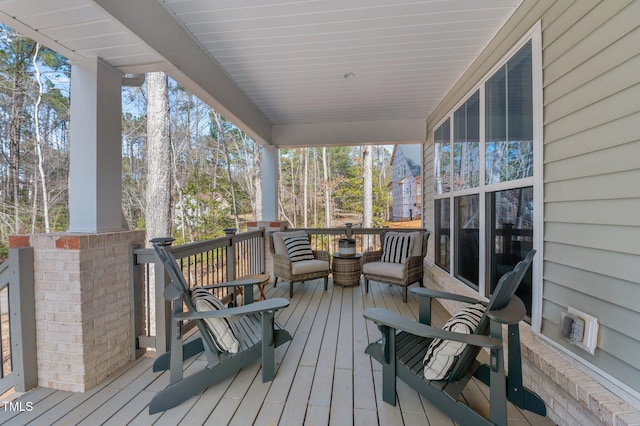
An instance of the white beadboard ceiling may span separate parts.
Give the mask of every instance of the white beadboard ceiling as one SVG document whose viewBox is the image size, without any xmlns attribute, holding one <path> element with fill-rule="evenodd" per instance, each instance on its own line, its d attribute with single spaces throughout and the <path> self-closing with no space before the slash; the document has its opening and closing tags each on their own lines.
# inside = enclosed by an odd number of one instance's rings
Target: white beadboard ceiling
<svg viewBox="0 0 640 426">
<path fill-rule="evenodd" d="M 163 70 L 261 141 L 281 145 L 299 145 L 345 143 L 418 142 L 424 139 L 424 124 L 427 116 L 519 5 L 520 0 L 397 0 L 14 0 L 0 0 L 0 20 L 76 61 L 97 57 L 124 73 Z M 351 72 L 354 78 L 344 78 Z"/>
</svg>

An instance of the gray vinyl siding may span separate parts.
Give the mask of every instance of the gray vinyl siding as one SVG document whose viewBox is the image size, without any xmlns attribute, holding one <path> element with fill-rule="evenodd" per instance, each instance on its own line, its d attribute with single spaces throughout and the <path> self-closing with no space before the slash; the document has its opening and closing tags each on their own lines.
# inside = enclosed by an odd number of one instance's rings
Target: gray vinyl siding
<svg viewBox="0 0 640 426">
<path fill-rule="evenodd" d="M 640 124 L 640 0 L 568 1 L 524 0 L 521 6 L 428 118 L 428 134 L 425 155 L 425 206 L 433 207 L 432 175 L 433 149 L 433 129 L 478 83 L 537 21 L 541 21 L 543 50 L 543 122 L 544 240 L 542 333 L 619 381 L 640 392 L 640 286 Z M 561 313 L 568 305 L 597 317 L 600 323 L 597 348 L 594 356 L 564 343 L 559 337 L 558 325 Z M 433 226 L 433 216 L 426 213 L 427 226 Z"/>
</svg>

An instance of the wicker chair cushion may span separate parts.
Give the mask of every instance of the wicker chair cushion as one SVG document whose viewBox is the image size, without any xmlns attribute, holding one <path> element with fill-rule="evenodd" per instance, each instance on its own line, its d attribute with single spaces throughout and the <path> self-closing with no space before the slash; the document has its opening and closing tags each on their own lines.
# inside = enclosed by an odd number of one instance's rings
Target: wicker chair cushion
<svg viewBox="0 0 640 426">
<path fill-rule="evenodd" d="M 449 376 L 455 365 L 460 355 L 468 344 L 449 340 L 434 339 L 430 344 L 424 358 L 424 375 L 426 380 L 446 380 Z M 479 303 L 472 306 L 468 306 L 458 312 L 446 322 L 442 329 L 454 332 L 468 334 L 474 333 L 485 311 L 485 307 Z"/>
<path fill-rule="evenodd" d="M 375 262 L 371 262 L 363 265 L 363 273 L 367 274 L 385 276 L 393 278 L 402 279 L 404 271 L 404 265 L 397 263 Z"/>
<path fill-rule="evenodd" d="M 291 262 L 297 262 L 314 259 L 314 255 L 310 245 L 309 240 L 307 235 L 302 235 L 300 236 L 288 236 L 283 238 L 284 243 L 287 249 L 288 256 Z"/>
<path fill-rule="evenodd" d="M 283 240 L 286 237 L 299 236 L 308 234 L 304 231 L 281 231 L 279 232 L 274 232 L 272 235 L 274 252 L 279 255 L 283 255 L 287 256 L 288 254 L 286 246 Z"/>
<path fill-rule="evenodd" d="M 237 353 L 239 348 L 239 343 L 227 318 L 206 318 L 204 322 L 214 343 L 218 350 L 222 352 Z M 214 296 L 205 289 L 199 288 L 194 288 L 191 293 L 192 299 L 198 312 L 204 312 L 214 310 L 221 310 L 225 308 L 221 301 Z"/>
<path fill-rule="evenodd" d="M 413 241 L 413 246 L 411 254 L 411 257 L 421 256 L 422 254 L 423 233 L 419 231 L 405 232 L 393 232 L 393 231 L 385 233 L 385 241 L 388 236 L 411 236 Z"/>
<path fill-rule="evenodd" d="M 322 260 L 315 259 L 311 260 L 307 260 L 296 262 L 291 262 L 291 273 L 294 275 L 298 275 L 311 273 L 315 272 L 330 271 L 329 262 Z"/>
</svg>

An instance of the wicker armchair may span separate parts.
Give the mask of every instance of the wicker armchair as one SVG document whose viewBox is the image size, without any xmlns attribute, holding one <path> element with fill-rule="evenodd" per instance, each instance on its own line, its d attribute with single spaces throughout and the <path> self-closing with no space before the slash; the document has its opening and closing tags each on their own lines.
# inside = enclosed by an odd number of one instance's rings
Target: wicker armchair
<svg viewBox="0 0 640 426">
<path fill-rule="evenodd" d="M 387 236 L 398 235 L 413 235 L 413 247 L 409 257 L 402 263 L 381 262 L 383 250 L 365 252 L 362 257 L 365 292 L 368 292 L 369 280 L 372 280 L 384 283 L 403 286 L 403 302 L 407 303 L 407 289 L 409 285 L 418 282 L 421 287 L 423 286 L 424 269 L 423 260 L 427 253 L 427 244 L 430 233 L 429 231 L 414 231 L 410 232 L 386 232 L 381 235 L 382 246 L 384 247 L 384 243 Z"/>
<path fill-rule="evenodd" d="M 305 231 L 279 231 L 270 233 L 271 239 L 270 249 L 273 257 L 274 271 L 274 288 L 279 278 L 289 282 L 289 297 L 293 298 L 293 286 L 295 282 L 302 282 L 320 278 L 324 278 L 324 290 L 326 291 L 328 287 L 328 278 L 330 271 L 329 255 L 327 251 L 313 251 L 314 259 L 292 262 L 289 257 L 283 238 L 289 236 L 307 235 Z"/>
</svg>

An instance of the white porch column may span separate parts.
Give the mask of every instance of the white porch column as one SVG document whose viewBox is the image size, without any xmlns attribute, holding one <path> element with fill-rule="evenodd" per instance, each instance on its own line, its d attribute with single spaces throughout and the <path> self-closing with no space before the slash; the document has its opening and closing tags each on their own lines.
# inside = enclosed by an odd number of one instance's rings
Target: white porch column
<svg viewBox="0 0 640 426">
<path fill-rule="evenodd" d="M 123 230 L 121 190 L 121 92 L 122 76 L 116 71 L 103 63 L 98 59 L 72 63 L 71 94 L 70 165 L 69 190 L 70 232 L 95 233 Z"/>
<path fill-rule="evenodd" d="M 262 200 L 263 204 L 262 209 L 262 221 L 276 221 L 278 217 L 278 148 L 268 145 L 262 145 Z"/>
</svg>

